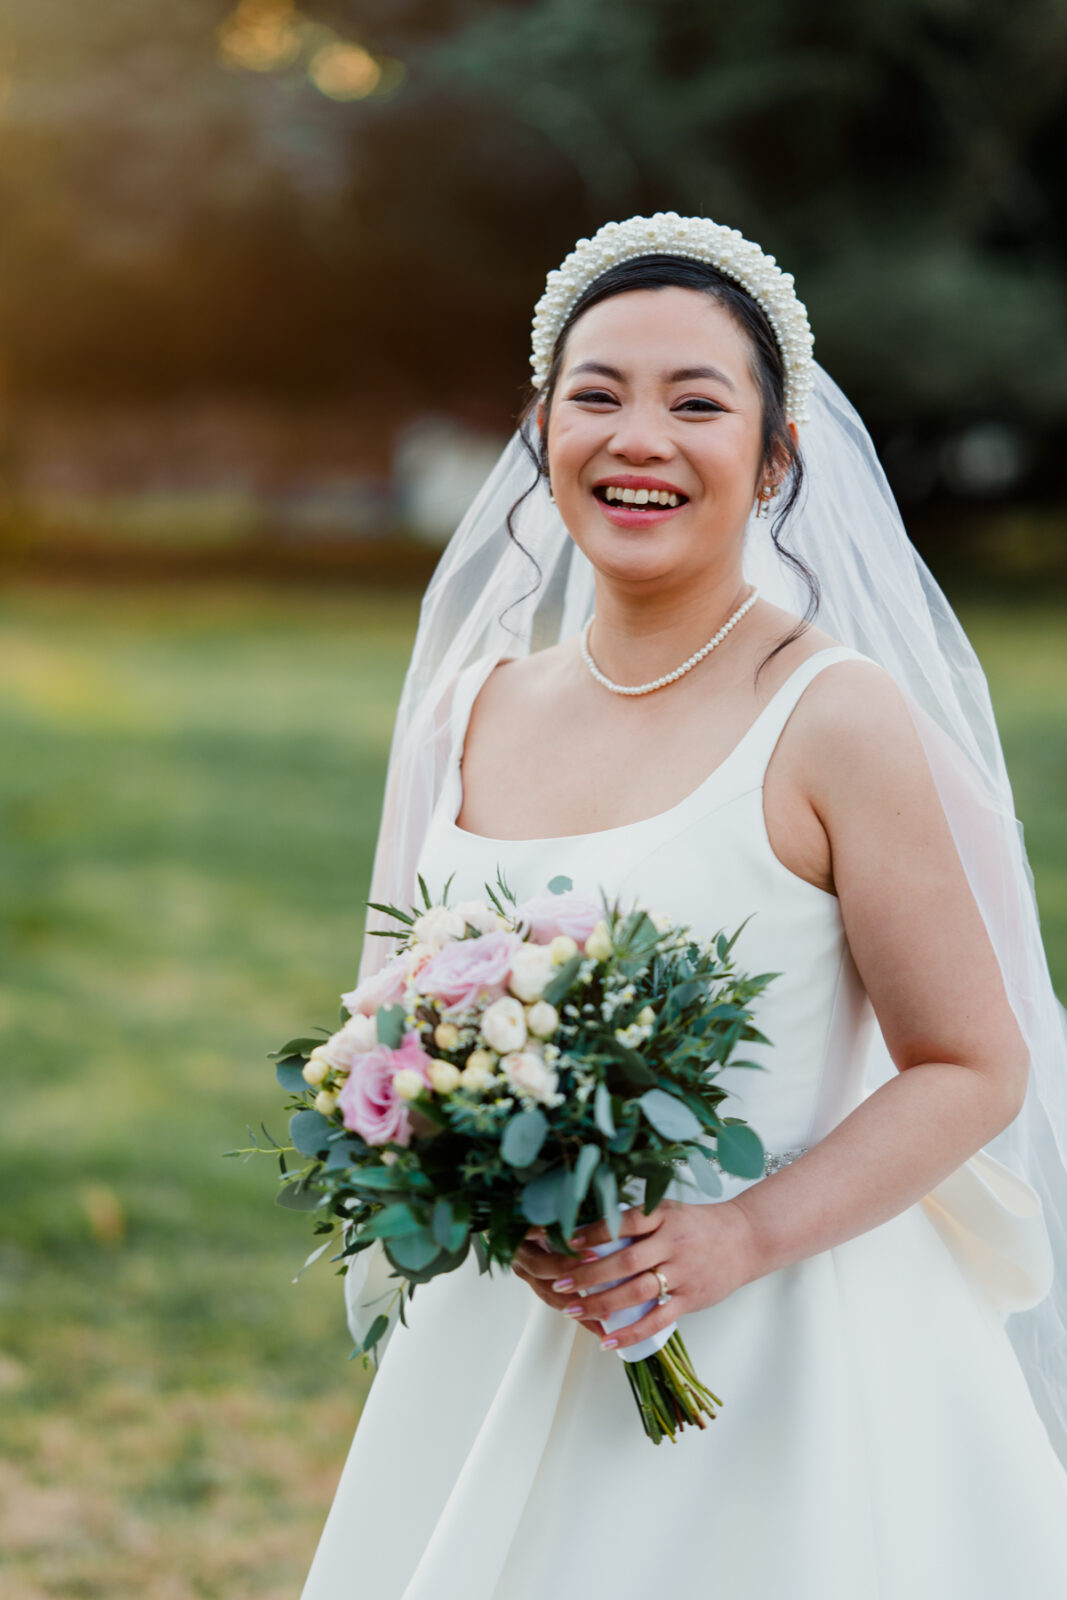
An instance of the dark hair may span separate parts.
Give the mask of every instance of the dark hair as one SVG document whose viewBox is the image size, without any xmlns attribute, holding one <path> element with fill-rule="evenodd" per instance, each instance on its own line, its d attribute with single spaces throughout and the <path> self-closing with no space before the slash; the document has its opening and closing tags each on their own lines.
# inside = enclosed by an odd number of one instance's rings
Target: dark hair
<svg viewBox="0 0 1067 1600">
<path fill-rule="evenodd" d="M 709 264 L 668 255 L 647 255 L 611 267 L 584 290 L 566 318 L 555 341 L 548 373 L 541 389 L 533 389 L 517 418 L 521 439 L 538 473 L 531 485 L 515 502 L 506 516 L 508 535 L 537 566 L 539 585 L 542 571 L 532 554 L 521 545 L 512 525 L 512 517 L 543 476 L 548 479 L 547 435 L 548 421 L 570 329 L 584 312 L 601 301 L 630 290 L 678 287 L 704 292 L 724 306 L 747 337 L 751 354 L 750 367 L 761 396 L 763 472 L 784 462 L 787 489 L 768 530 L 780 557 L 792 566 L 804 582 L 810 598 L 802 620 L 760 663 L 756 677 L 772 657 L 802 633 L 818 612 L 820 595 L 817 577 L 803 561 L 782 543 L 781 532 L 799 497 L 803 482 L 803 463 L 788 429 L 784 406 L 784 365 L 777 340 L 762 307 L 745 291 Z M 535 445 L 528 425 L 540 400 L 545 410 L 544 426 Z"/>
</svg>

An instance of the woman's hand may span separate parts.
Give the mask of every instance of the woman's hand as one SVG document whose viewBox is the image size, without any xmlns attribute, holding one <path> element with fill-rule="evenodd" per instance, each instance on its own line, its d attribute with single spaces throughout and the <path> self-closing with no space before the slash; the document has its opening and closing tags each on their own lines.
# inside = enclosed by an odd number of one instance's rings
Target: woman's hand
<svg viewBox="0 0 1067 1600">
<path fill-rule="evenodd" d="M 655 1305 L 645 1316 L 601 1342 L 603 1348 L 622 1348 L 643 1341 L 685 1314 L 717 1303 L 760 1274 L 755 1244 L 745 1214 L 730 1201 L 704 1205 L 665 1200 L 648 1216 L 637 1206 L 622 1212 L 620 1236 L 633 1242 L 600 1259 L 590 1247 L 609 1242 L 611 1236 L 604 1221 L 582 1226 L 569 1242 L 583 1250 L 579 1261 L 544 1249 L 542 1230 L 532 1229 L 516 1255 L 512 1268 L 546 1304 L 571 1316 L 596 1335 L 603 1337 L 602 1319 L 619 1310 L 657 1299 L 661 1288 L 655 1270 L 663 1271 L 671 1294 L 665 1306 Z M 621 1278 L 628 1280 L 607 1291 L 601 1286 Z"/>
</svg>

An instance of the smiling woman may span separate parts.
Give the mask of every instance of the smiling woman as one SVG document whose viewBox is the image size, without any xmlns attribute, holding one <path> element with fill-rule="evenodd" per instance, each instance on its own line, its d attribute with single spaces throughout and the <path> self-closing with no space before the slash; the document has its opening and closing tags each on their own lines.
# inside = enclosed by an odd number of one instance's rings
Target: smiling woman
<svg viewBox="0 0 1067 1600">
<path fill-rule="evenodd" d="M 1064 1365 L 1067 1190 L 1064 1019 L 1048 980 L 1031 890 L 982 673 L 947 604 L 908 542 L 860 419 L 811 357 L 806 318 L 787 274 L 731 229 L 670 215 L 607 225 L 552 275 L 534 324 L 535 390 L 512 442 L 458 530 L 427 595 L 398 722 L 374 878 L 375 901 L 412 904 L 417 874 L 436 892 L 474 899 L 499 871 L 522 900 L 562 874 L 583 890 L 652 906 L 701 937 L 738 927 L 737 956 L 751 972 L 775 972 L 748 1071 L 727 1067 L 720 1081 L 775 1156 L 756 1179 L 727 1178 L 713 1199 L 679 1175 L 659 1204 L 625 1211 L 621 1250 L 601 1260 L 607 1221 L 586 1225 L 566 1255 L 529 1236 L 504 1282 L 480 1276 L 473 1257 L 422 1287 L 405 1325 L 393 1326 L 305 1592 L 305 1600 L 534 1600 L 637 1595 L 706 1583 L 710 1513 L 716 1582 L 767 1599 L 821 1600 L 937 1594 L 939 1600 L 1059 1600 L 1067 1564 L 1067 1408 Z M 697 1371 L 713 1372 L 724 1405 L 712 1428 L 651 1459 L 619 1407 L 619 1354 L 679 1319 Z M 383 1265 L 364 1252 L 345 1280 L 352 1328 L 363 1337 Z M 605 1341 L 604 1321 L 646 1307 Z M 361 976 L 381 960 L 369 939 Z M 514 499 L 532 458 L 535 482 Z"/>
</svg>

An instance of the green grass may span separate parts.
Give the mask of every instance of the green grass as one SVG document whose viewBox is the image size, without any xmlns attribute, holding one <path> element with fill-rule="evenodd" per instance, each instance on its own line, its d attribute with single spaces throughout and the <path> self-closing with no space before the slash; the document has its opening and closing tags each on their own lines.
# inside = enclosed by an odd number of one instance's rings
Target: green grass
<svg viewBox="0 0 1067 1600">
<path fill-rule="evenodd" d="M 365 1393 L 366 1375 L 348 1356 L 339 1283 L 322 1264 L 289 1285 L 309 1246 L 307 1218 L 271 1209 L 273 1167 L 220 1159 L 259 1117 L 280 1131 L 279 1099 L 265 1055 L 291 1027 L 333 1020 L 336 994 L 353 979 L 392 714 L 415 625 L 416 602 L 391 596 L 134 595 L 24 590 L 0 602 L 0 1016 L 4 1069 L 0 1258 L 0 1599 L 289 1600 L 298 1593 Z M 988 671 L 1036 877 L 1050 958 L 1061 987 L 1067 974 L 1067 680 L 1060 655 L 1065 616 L 1057 607 L 971 608 L 963 616 Z"/>
</svg>

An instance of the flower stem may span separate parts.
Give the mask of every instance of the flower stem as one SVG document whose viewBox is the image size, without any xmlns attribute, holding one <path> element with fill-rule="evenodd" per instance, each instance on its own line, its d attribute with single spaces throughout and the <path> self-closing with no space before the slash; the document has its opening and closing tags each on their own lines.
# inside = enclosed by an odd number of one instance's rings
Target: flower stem
<svg viewBox="0 0 1067 1600">
<path fill-rule="evenodd" d="M 646 1434 L 657 1445 L 667 1436 L 674 1442 L 677 1432 L 688 1426 L 707 1427 L 706 1419 L 714 1419 L 723 1402 L 699 1380 L 680 1334 L 677 1328 L 661 1351 L 639 1362 L 625 1362 L 628 1379 Z"/>
</svg>

